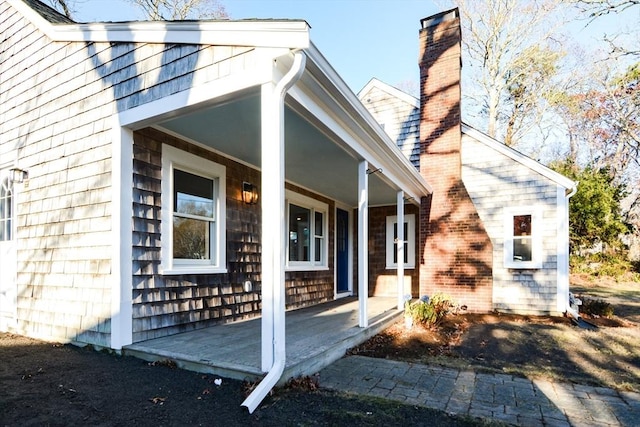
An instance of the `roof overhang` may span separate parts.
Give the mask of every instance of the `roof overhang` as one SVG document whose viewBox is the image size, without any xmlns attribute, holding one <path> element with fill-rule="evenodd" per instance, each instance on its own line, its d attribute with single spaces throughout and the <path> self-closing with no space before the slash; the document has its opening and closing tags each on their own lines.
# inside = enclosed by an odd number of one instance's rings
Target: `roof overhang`
<svg viewBox="0 0 640 427">
<path fill-rule="evenodd" d="M 47 20 L 21 0 L 8 0 L 10 4 L 45 33 L 53 41 L 118 42 L 171 43 L 267 47 L 285 47 L 291 49 L 306 49 L 310 43 L 308 23 L 303 20 L 265 20 L 213 21 L 151 21 L 108 23 L 89 23 L 53 24 Z"/>
<path fill-rule="evenodd" d="M 325 164 L 317 164 L 317 170 L 326 169 L 325 176 L 312 176 L 302 168 L 297 175 L 287 177 L 293 182 L 303 181 L 302 185 L 312 190 L 322 187 L 322 194 L 353 205 L 357 197 L 357 175 L 336 176 L 337 165 L 330 158 L 341 159 L 340 165 L 351 172 L 356 171 L 358 162 L 367 161 L 371 169 L 380 172 L 369 176 L 370 187 L 372 205 L 395 203 L 398 191 L 405 191 L 405 198 L 418 205 L 421 198 L 430 194 L 432 190 L 325 58 L 310 40 L 310 27 L 305 20 L 182 21 L 161 22 L 89 23 L 52 23 L 20 0 L 8 0 L 11 5 L 37 26 L 52 40 L 70 42 L 150 43 L 176 43 L 208 45 L 253 47 L 265 52 L 261 63 L 251 75 L 240 75 L 203 87 L 193 88 L 119 113 L 120 124 L 134 129 L 146 126 L 154 126 L 189 140 L 215 149 L 215 141 L 206 141 L 204 136 L 195 132 L 194 120 L 200 120 L 200 126 L 207 126 L 211 119 L 207 114 L 217 108 L 217 112 L 228 113 L 222 108 L 243 107 L 251 114 L 251 102 L 246 100 L 259 93 L 259 86 L 269 80 L 273 73 L 284 72 L 290 65 L 295 51 L 303 51 L 307 57 L 307 64 L 302 77 L 290 91 L 286 99 L 291 132 L 297 132 L 296 145 L 290 150 L 294 158 L 297 148 L 299 159 L 306 153 L 316 162 L 323 160 Z M 246 124 L 239 132 L 252 132 Z M 272 64 L 277 56 L 277 68 L 272 71 Z M 301 135 L 314 135 L 311 142 Z M 237 152 L 238 160 L 242 160 L 243 153 Z M 254 159 L 248 163 L 259 168 Z M 259 127 L 259 115 L 253 124 Z M 248 152 L 257 148 L 247 147 Z"/>
<path fill-rule="evenodd" d="M 464 123 L 462 125 L 462 133 L 467 135 L 484 144 L 498 152 L 518 162 L 532 170 L 549 179 L 568 190 L 576 187 L 577 183 L 545 166 L 539 162 L 513 149 Z"/>
</svg>

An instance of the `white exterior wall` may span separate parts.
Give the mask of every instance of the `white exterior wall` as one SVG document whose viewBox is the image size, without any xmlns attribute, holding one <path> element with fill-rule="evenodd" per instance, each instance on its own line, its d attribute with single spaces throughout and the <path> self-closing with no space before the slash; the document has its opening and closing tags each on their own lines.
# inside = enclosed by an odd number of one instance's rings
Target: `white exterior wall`
<svg viewBox="0 0 640 427">
<path fill-rule="evenodd" d="M 462 143 L 462 178 L 490 237 L 494 248 L 493 263 L 493 299 L 494 309 L 525 314 L 558 314 L 557 303 L 557 276 L 558 225 L 557 198 L 559 186 L 554 182 L 523 165 L 468 136 L 463 134 Z M 505 208 L 526 207 L 541 207 L 543 216 L 542 245 L 543 268 L 538 269 L 510 269 L 504 267 L 504 222 Z"/>
<path fill-rule="evenodd" d="M 359 94 L 359 98 L 376 120 L 383 128 L 392 140 L 396 142 L 405 156 L 417 167 L 419 163 L 420 146 L 419 141 L 419 108 L 410 104 L 403 100 L 376 87 L 372 87 L 367 91 Z"/>
<path fill-rule="evenodd" d="M 244 48 L 182 45 L 124 44 L 69 42 L 53 42 L 6 2 L 0 3 L 0 118 L 0 157 L 16 159 L 16 165 L 28 171 L 30 177 L 17 194 L 17 332 L 28 336 L 59 341 L 77 341 L 109 346 L 112 310 L 111 291 L 119 275 L 112 270 L 112 245 L 119 245 L 112 233 L 112 194 L 120 193 L 111 189 L 113 117 L 118 112 L 228 75 L 251 64 L 254 51 Z M 122 184 L 132 183 L 132 177 L 126 177 Z"/>
</svg>

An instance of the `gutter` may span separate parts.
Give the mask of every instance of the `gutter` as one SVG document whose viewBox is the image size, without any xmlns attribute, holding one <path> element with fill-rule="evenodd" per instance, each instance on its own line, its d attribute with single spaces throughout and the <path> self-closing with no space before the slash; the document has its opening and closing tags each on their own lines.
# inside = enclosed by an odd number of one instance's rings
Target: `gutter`
<svg viewBox="0 0 640 427">
<path fill-rule="evenodd" d="M 285 293 L 283 283 L 276 283 L 273 298 L 272 322 L 273 332 L 274 361 L 267 374 L 260 383 L 241 405 L 247 407 L 249 413 L 253 413 L 256 408 L 280 379 L 284 371 L 286 358 L 285 337 Z M 274 112 L 281 109 L 284 104 L 284 98 L 287 92 L 296 82 L 302 75 L 305 68 L 306 60 L 306 55 L 301 51 L 294 52 L 294 60 L 291 68 L 276 85 L 274 89 L 276 105 L 273 105 Z"/>
</svg>

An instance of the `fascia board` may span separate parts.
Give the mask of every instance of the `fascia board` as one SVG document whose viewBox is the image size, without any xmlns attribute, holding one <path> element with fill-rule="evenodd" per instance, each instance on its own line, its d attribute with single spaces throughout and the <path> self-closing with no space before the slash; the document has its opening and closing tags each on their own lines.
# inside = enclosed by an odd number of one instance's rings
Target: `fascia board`
<svg viewBox="0 0 640 427">
<path fill-rule="evenodd" d="M 315 95 L 315 108 L 320 110 L 325 109 L 333 115 L 335 123 L 349 129 L 349 138 L 345 135 L 341 136 L 359 156 L 376 166 L 383 168 L 384 173 L 398 183 L 402 182 L 411 184 L 416 192 L 421 194 L 411 195 L 420 197 L 432 193 L 432 189 L 411 163 L 402 153 L 356 96 L 317 49 L 311 42 L 311 46 L 306 52 L 309 59 L 307 65 L 308 75 L 312 79 L 305 79 L 306 84 L 315 83 L 316 87 L 310 89 Z M 364 146 L 356 141 L 365 141 Z M 371 140 L 375 145 L 366 143 Z"/>
<path fill-rule="evenodd" d="M 309 26 L 304 20 L 268 21 L 174 21 L 170 22 L 158 21 L 115 23 L 51 24 L 21 0 L 8 0 L 10 4 L 54 41 L 162 43 L 173 43 L 236 46 L 277 47 L 292 49 L 305 49 L 310 45 Z"/>
<path fill-rule="evenodd" d="M 462 127 L 462 133 L 467 135 L 508 157 L 514 160 L 545 177 L 553 181 L 566 189 L 572 189 L 577 185 L 575 182 L 545 166 L 533 159 L 517 151 L 473 128 L 463 122 Z"/>
</svg>

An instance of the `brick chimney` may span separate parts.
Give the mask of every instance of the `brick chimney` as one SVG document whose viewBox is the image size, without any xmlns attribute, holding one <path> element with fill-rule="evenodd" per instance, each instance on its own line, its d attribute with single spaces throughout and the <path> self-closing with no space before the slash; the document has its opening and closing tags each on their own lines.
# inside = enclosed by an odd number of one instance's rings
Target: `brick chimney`
<svg viewBox="0 0 640 427">
<path fill-rule="evenodd" d="M 461 34 L 459 12 L 457 8 L 421 20 L 419 65 L 421 90 L 420 103 L 421 110 L 420 129 L 420 172 L 434 190 L 432 196 L 423 200 L 421 211 L 420 232 L 421 255 L 420 278 L 420 294 L 432 295 L 436 292 L 445 292 L 471 311 L 484 312 L 492 310 L 492 244 L 461 177 Z"/>
</svg>

